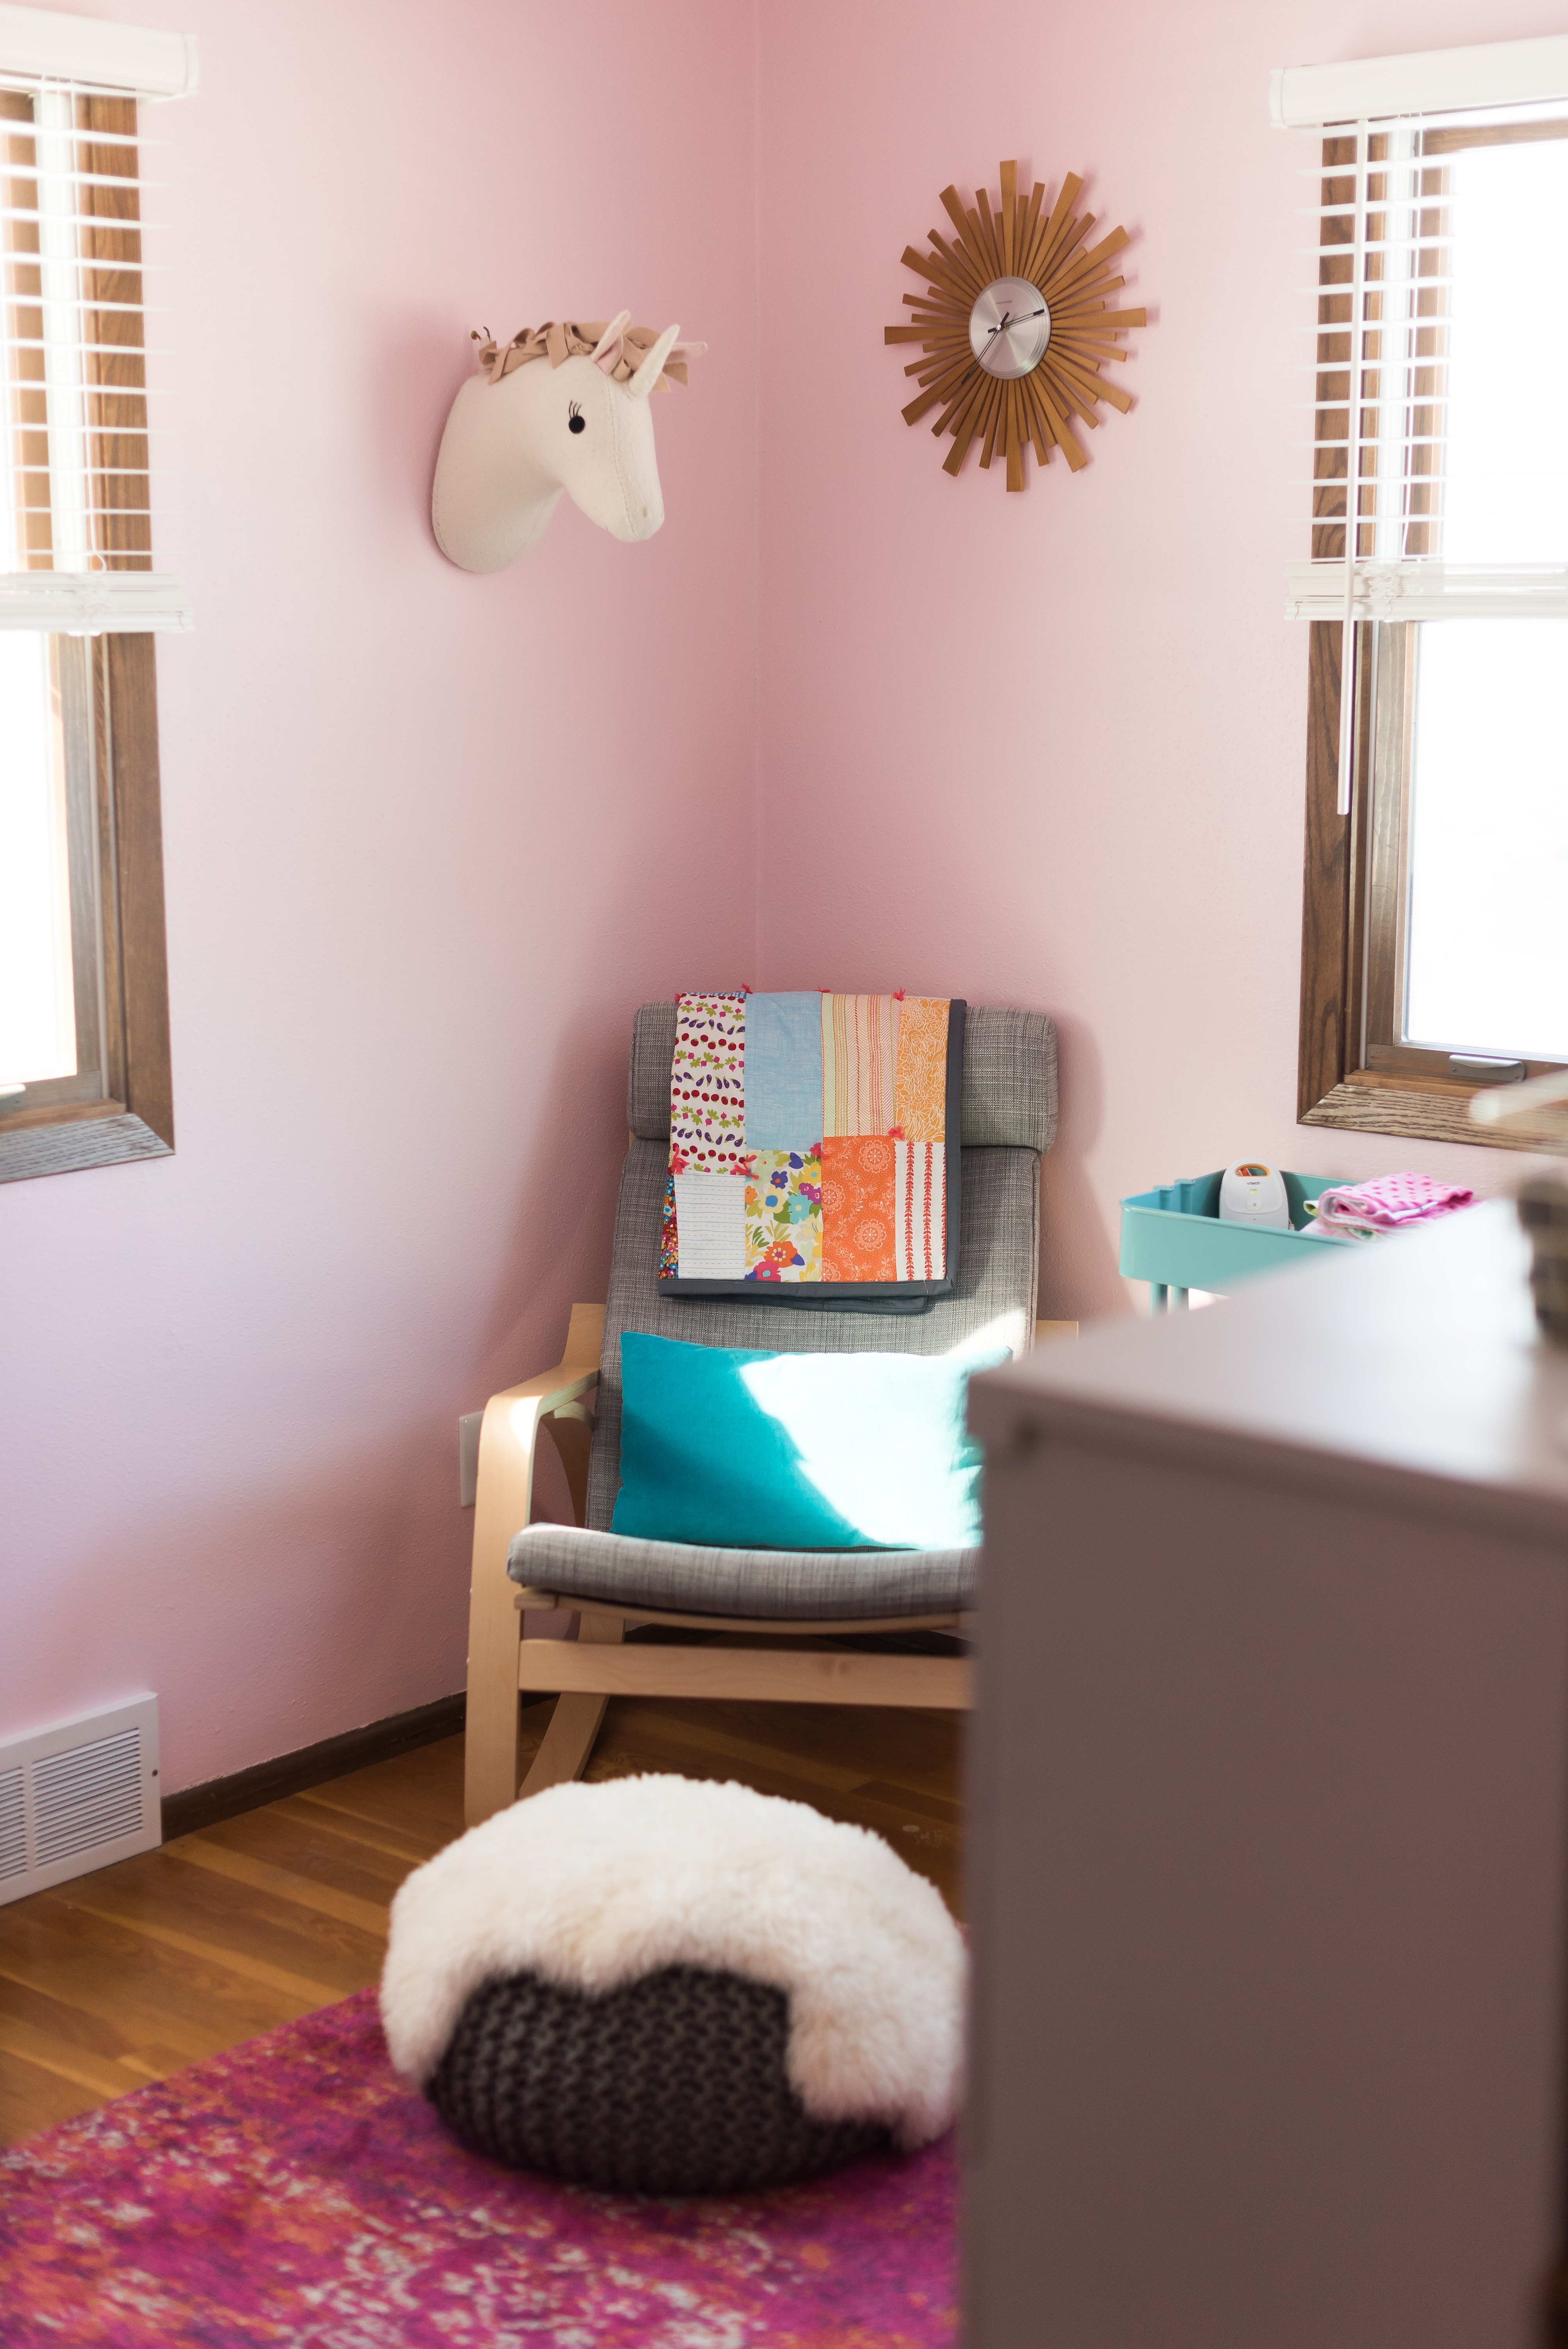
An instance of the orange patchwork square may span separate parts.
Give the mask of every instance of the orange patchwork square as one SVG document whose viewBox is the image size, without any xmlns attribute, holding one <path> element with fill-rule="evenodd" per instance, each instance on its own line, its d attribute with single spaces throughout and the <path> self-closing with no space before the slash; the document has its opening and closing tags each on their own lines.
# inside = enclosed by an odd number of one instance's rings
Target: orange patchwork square
<svg viewBox="0 0 1568 2349">
<path fill-rule="evenodd" d="M 822 1281 L 892 1281 L 898 1278 L 895 1261 L 895 1146 L 892 1138 L 872 1135 L 824 1138 L 821 1155 L 821 1275 Z"/>
<path fill-rule="evenodd" d="M 899 1006 L 896 1072 L 896 1121 L 898 1132 L 910 1142 L 944 1142 L 945 1131 L 949 1003 L 945 999 L 906 997 Z"/>
</svg>

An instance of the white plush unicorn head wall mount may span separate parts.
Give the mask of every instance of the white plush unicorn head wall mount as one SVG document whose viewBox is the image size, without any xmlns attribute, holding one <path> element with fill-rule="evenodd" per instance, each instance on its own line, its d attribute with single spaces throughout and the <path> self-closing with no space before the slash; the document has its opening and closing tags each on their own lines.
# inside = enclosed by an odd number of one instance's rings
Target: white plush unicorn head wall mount
<svg viewBox="0 0 1568 2349">
<path fill-rule="evenodd" d="M 480 372 L 459 388 L 445 427 L 434 479 L 431 518 L 438 544 L 451 561 L 469 572 L 494 573 L 514 563 L 538 542 L 563 490 L 590 520 L 621 541 L 650 538 L 665 520 L 648 395 L 686 380 L 687 362 L 707 351 L 705 343 L 679 343 L 677 326 L 660 332 L 631 326 L 629 310 L 605 323 L 555 323 L 521 331 L 506 347 L 478 332 Z"/>
</svg>

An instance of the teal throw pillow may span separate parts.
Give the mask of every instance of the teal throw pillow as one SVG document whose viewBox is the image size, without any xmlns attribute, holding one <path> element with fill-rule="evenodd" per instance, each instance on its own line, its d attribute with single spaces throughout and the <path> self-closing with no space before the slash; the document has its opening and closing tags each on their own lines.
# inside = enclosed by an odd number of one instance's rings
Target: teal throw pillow
<svg viewBox="0 0 1568 2349">
<path fill-rule="evenodd" d="M 966 1390 L 972 1373 L 1010 1359 L 1006 1347 L 934 1357 L 873 1353 L 787 1353 L 702 1346 L 631 1331 L 622 1337 L 622 1485 L 613 1516 L 613 1531 L 645 1538 L 731 1547 L 962 1549 L 980 1542 L 980 1451 L 965 1431 Z"/>
</svg>

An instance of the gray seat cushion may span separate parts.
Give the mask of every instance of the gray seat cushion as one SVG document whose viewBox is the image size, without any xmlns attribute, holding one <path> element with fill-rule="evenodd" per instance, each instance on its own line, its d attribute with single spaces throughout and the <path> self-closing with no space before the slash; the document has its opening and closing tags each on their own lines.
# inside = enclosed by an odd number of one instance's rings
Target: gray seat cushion
<svg viewBox="0 0 1568 2349">
<path fill-rule="evenodd" d="M 509 1555 L 509 1572 L 516 1581 L 587 1604 L 594 1599 L 672 1611 L 809 1620 L 832 1620 L 956 1612 L 974 1605 L 980 1553 L 976 1550 L 939 1552 L 904 1550 L 808 1551 L 728 1549 L 644 1540 L 568 1526 L 536 1524 L 513 1537 Z"/>
</svg>

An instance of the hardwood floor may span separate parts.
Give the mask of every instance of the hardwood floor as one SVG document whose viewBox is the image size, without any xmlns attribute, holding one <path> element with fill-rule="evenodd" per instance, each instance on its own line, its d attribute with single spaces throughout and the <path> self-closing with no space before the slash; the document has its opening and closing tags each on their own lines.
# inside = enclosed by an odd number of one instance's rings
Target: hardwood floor
<svg viewBox="0 0 1568 2349">
<path fill-rule="evenodd" d="M 12 2143 L 375 1982 L 381 1968 L 388 1905 L 403 1877 L 462 1832 L 460 1736 L 383 1762 L 181 1838 L 159 1849 L 0 1909 L 0 2144 Z M 884 1710 L 623 1700 L 611 1703 L 587 1776 L 596 1780 L 655 1769 L 701 1778 L 737 1778 L 765 1792 L 807 1801 L 832 1816 L 874 1828 L 959 1909 L 961 1715 Z M 549 1717 L 550 1699 L 523 1713 L 535 1742 Z"/>
</svg>

